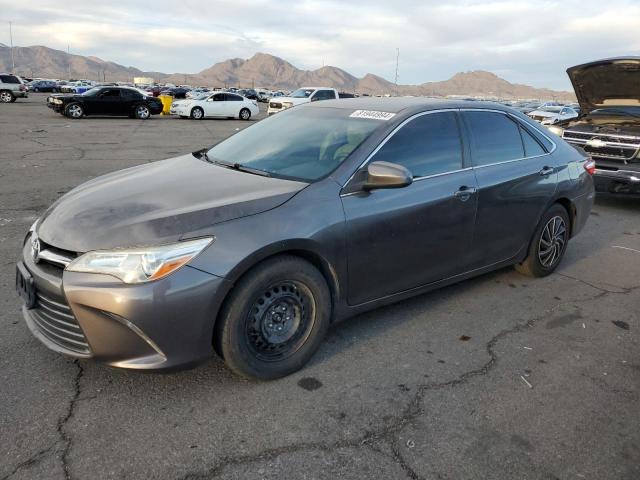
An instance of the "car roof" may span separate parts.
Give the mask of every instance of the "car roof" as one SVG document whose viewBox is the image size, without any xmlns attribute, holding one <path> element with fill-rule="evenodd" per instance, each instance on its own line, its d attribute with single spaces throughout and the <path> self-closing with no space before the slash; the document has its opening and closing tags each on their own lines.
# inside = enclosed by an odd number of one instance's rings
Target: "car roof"
<svg viewBox="0 0 640 480">
<path fill-rule="evenodd" d="M 313 102 L 308 105 L 314 108 L 336 108 L 358 110 L 365 110 L 382 111 L 392 113 L 399 113 L 405 111 L 414 111 L 444 109 L 473 108 L 491 109 L 505 111 L 513 111 L 510 107 L 494 102 L 447 99 L 441 99 L 421 97 L 361 97 L 357 98 L 347 98 L 336 100 L 327 100 L 320 102 Z"/>
</svg>

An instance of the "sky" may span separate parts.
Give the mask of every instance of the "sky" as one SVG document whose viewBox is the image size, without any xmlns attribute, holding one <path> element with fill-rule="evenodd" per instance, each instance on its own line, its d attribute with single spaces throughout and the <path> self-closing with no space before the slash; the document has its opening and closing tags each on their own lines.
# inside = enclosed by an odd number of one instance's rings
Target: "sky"
<svg viewBox="0 0 640 480">
<path fill-rule="evenodd" d="M 640 0 L 515 0 L 511 1 L 449 0 L 396 0 L 392 1 L 328 0 L 185 0 L 91 1 L 0 0 L 0 42 L 9 45 L 9 21 L 13 22 L 13 43 L 20 46 L 43 45 L 82 55 L 89 55 L 150 71 L 196 73 L 228 58 L 248 58 L 257 52 L 269 53 L 283 58 L 299 68 L 313 69 L 328 65 L 337 66 L 359 77 L 371 72 L 394 82 L 396 66 L 396 47 L 399 51 L 399 84 L 412 84 L 444 80 L 461 71 L 488 70 L 512 82 L 564 90 L 571 90 L 565 71 L 569 66 L 611 56 L 640 55 Z"/>
</svg>

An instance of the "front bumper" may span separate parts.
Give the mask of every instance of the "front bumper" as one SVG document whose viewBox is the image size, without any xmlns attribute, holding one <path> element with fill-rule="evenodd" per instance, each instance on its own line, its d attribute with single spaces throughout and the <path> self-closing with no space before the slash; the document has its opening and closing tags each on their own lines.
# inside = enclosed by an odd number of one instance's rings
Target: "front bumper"
<svg viewBox="0 0 640 480">
<path fill-rule="evenodd" d="M 13 94 L 16 98 L 28 98 L 28 92 L 26 91 L 14 91 Z"/>
<path fill-rule="evenodd" d="M 601 193 L 620 194 L 640 196 L 640 170 L 631 170 L 603 168 L 598 168 L 598 163 L 596 160 L 596 171 L 594 177 L 596 192 Z"/>
<path fill-rule="evenodd" d="M 89 358 L 114 367 L 144 370 L 163 370 L 189 366 L 211 357 L 213 352 L 213 326 L 221 303 L 229 288 L 228 282 L 224 279 L 187 266 L 158 281 L 136 285 L 127 285 L 110 276 L 63 271 L 58 267 L 44 263 L 35 263 L 31 257 L 29 242 L 25 242 L 22 262 L 33 278 L 38 295 L 59 304 L 55 312 L 48 310 L 38 302 L 33 310 L 23 307 L 23 315 L 28 326 L 35 336 L 52 350 L 75 357 Z M 81 335 L 72 335 L 74 321 Z M 67 319 L 67 324 L 59 321 Z M 64 318 L 65 311 L 70 315 Z"/>
</svg>

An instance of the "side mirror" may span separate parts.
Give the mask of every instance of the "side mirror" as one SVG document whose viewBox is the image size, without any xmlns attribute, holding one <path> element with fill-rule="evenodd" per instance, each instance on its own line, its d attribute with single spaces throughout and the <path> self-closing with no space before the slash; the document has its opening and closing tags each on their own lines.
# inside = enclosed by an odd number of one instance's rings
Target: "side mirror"
<svg viewBox="0 0 640 480">
<path fill-rule="evenodd" d="M 368 165 L 366 175 L 366 179 L 363 186 L 364 190 L 395 188 L 401 188 L 410 185 L 413 181 L 413 177 L 410 171 L 402 165 L 383 161 L 376 161 Z"/>
</svg>

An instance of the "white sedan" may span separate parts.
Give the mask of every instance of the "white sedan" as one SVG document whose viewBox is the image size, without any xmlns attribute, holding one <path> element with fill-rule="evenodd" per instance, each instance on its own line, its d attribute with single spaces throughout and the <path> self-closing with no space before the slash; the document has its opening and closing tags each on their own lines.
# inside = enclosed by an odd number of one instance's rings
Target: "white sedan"
<svg viewBox="0 0 640 480">
<path fill-rule="evenodd" d="M 561 121 L 577 118 L 580 113 L 573 108 L 566 106 L 543 106 L 527 114 L 530 117 L 544 125 L 552 125 Z"/>
<path fill-rule="evenodd" d="M 237 94 L 226 92 L 209 92 L 195 98 L 183 100 L 177 100 L 172 103 L 170 110 L 171 114 L 178 115 L 182 118 L 202 119 L 206 117 L 217 118 L 235 118 L 244 120 L 248 120 L 253 116 L 259 114 L 259 108 L 257 102 L 246 98 Z"/>
</svg>

